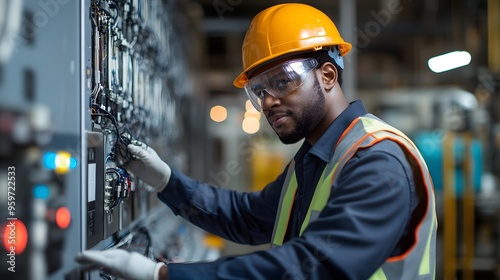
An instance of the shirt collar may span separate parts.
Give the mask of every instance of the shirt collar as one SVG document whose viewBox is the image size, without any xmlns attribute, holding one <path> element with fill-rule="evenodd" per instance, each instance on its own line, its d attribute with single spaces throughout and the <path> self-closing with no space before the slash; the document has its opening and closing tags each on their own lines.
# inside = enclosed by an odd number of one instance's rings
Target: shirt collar
<svg viewBox="0 0 500 280">
<path fill-rule="evenodd" d="M 342 134 L 346 130 L 353 120 L 360 116 L 365 115 L 367 112 L 361 100 L 357 100 L 350 103 L 350 104 L 331 124 L 315 144 L 313 147 L 305 140 L 295 157 L 296 161 L 307 153 L 310 153 L 315 155 L 325 162 L 329 163 L 335 150 L 334 148 Z"/>
</svg>

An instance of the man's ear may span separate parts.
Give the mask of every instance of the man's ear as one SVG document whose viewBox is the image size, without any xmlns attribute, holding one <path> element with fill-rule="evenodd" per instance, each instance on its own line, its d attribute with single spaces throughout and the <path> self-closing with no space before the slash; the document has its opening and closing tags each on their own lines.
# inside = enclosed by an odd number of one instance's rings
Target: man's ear
<svg viewBox="0 0 500 280">
<path fill-rule="evenodd" d="M 322 65 L 320 69 L 321 71 L 321 79 L 323 82 L 324 87 L 326 92 L 328 92 L 334 87 L 337 82 L 338 77 L 338 73 L 337 69 L 332 63 L 328 62 L 327 62 Z"/>
</svg>

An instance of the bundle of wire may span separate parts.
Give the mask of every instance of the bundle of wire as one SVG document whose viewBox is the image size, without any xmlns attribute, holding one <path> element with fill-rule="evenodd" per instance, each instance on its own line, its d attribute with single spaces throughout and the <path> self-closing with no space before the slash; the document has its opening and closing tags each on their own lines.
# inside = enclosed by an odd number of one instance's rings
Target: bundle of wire
<svg viewBox="0 0 500 280">
<path fill-rule="evenodd" d="M 116 118 L 112 114 L 105 110 L 101 108 L 99 104 L 92 103 L 91 106 L 91 116 L 101 116 L 106 118 L 110 120 L 113 125 L 115 129 L 116 137 L 115 144 L 112 149 L 112 153 L 111 158 L 114 161 L 123 165 L 127 164 L 131 160 L 132 154 L 128 151 L 127 146 L 132 143 L 131 135 L 125 126 L 121 131 L 118 126 Z"/>
</svg>

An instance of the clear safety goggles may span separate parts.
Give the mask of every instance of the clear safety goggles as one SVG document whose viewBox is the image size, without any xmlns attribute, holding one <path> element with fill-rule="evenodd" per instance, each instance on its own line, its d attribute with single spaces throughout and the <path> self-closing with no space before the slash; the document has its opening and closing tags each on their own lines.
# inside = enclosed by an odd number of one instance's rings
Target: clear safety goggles
<svg viewBox="0 0 500 280">
<path fill-rule="evenodd" d="M 262 109 L 262 103 L 266 93 L 267 93 L 275 98 L 282 98 L 302 85 L 310 71 L 315 68 L 318 64 L 317 60 L 313 58 L 301 58 L 303 59 L 292 60 L 276 66 L 248 80 L 244 86 L 246 93 L 254 107 L 260 112 Z"/>
</svg>

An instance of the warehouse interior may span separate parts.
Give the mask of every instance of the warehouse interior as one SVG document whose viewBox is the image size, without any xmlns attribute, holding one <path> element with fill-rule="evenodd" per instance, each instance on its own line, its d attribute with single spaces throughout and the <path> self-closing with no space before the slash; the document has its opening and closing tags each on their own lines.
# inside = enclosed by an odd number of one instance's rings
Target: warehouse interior
<svg viewBox="0 0 500 280">
<path fill-rule="evenodd" d="M 115 157 L 127 143 L 136 140 L 149 144 L 170 165 L 194 178 L 222 187 L 243 191 L 258 191 L 280 174 L 301 144 L 283 145 L 260 112 L 253 108 L 243 90 L 233 86 L 233 80 L 242 71 L 241 46 L 251 20 L 259 11 L 276 4 L 300 1 L 254 0 L 51 0 L 28 1 L 0 0 L 0 219 L 2 240 L 0 274 L 2 279 L 113 279 L 101 271 L 83 272 L 73 258 L 82 250 L 103 250 L 121 248 L 138 252 L 152 258 L 179 261 L 210 261 L 222 256 L 240 254 L 267 248 L 238 245 L 209 234 L 173 214 L 147 185 L 131 176 L 118 163 Z M 343 91 L 350 101 L 361 99 L 369 111 L 402 131 L 412 139 L 426 161 L 434 183 L 438 221 L 436 279 L 500 279 L 500 0 L 435 0 L 321 1 L 301 1 L 321 10 L 333 20 L 345 40 L 353 44 L 353 49 L 345 58 Z M 438 70 L 432 68 L 431 58 L 454 52 L 465 54 L 467 62 L 454 69 Z M 12 251 L 9 241 L 14 234 L 18 246 Z"/>
</svg>

